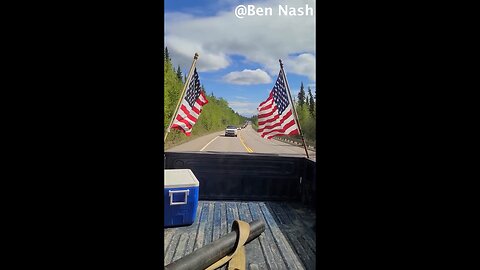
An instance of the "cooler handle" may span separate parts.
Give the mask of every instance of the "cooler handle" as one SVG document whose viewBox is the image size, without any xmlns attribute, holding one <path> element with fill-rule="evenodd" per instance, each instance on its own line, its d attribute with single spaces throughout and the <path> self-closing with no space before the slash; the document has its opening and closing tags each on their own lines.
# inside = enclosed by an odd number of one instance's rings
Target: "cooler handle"
<svg viewBox="0 0 480 270">
<path fill-rule="evenodd" d="M 171 205 L 178 205 L 187 204 L 187 199 L 189 194 L 189 190 L 173 190 L 175 191 L 169 190 L 170 204 Z M 185 198 L 184 201 L 177 202 L 173 202 L 173 194 L 175 193 L 183 193 L 185 194 Z"/>
</svg>

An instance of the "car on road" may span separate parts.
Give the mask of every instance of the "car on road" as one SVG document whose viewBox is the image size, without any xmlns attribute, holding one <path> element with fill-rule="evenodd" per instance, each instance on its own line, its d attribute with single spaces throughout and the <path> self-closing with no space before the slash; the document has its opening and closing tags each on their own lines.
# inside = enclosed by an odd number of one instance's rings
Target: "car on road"
<svg viewBox="0 0 480 270">
<path fill-rule="evenodd" d="M 237 137 L 237 128 L 234 126 L 227 126 L 226 130 L 225 131 L 225 136 L 232 136 Z"/>
</svg>

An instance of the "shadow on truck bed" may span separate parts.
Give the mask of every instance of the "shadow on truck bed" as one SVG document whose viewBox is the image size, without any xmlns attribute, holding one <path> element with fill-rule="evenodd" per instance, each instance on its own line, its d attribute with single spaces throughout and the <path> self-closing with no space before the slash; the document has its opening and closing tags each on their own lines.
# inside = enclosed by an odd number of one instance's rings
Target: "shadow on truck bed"
<svg viewBox="0 0 480 270">
<path fill-rule="evenodd" d="M 184 152 L 166 152 L 165 169 L 189 168 L 193 171 L 200 183 L 199 203 L 195 223 L 190 226 L 164 229 L 164 266 L 229 233 L 234 219 L 240 219 L 248 222 L 262 218 L 266 225 L 265 232 L 246 246 L 247 263 L 248 269 L 315 269 L 316 239 L 314 227 L 316 223 L 315 206 L 316 185 L 315 180 L 316 173 L 315 162 L 299 156 L 282 156 L 263 154 L 239 154 Z"/>
</svg>

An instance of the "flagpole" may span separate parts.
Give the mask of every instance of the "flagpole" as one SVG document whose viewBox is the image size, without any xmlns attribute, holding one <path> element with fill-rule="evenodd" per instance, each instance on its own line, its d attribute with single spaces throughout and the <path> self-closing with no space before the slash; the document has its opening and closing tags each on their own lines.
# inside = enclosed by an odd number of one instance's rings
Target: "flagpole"
<svg viewBox="0 0 480 270">
<path fill-rule="evenodd" d="M 298 125 L 300 134 L 303 144 L 307 157 L 308 159 L 309 157 L 309 156 L 305 142 L 302 130 L 301 129 L 300 122 L 299 122 L 297 113 L 295 107 L 295 105 L 291 96 L 288 81 L 286 75 L 286 73 L 283 68 L 283 64 L 281 59 L 279 59 L 281 70 L 283 70 L 284 78 L 287 86 L 288 92 L 287 90 L 294 113 L 295 119 Z"/>
<path fill-rule="evenodd" d="M 182 100 L 184 96 L 186 89 L 191 79 L 191 77 L 193 73 L 194 67 L 199 56 L 198 53 L 195 53 L 193 61 L 185 83 L 179 100 L 178 100 L 174 114 L 172 116 L 170 123 L 167 128 L 167 131 L 164 137 L 164 144 L 170 131 L 170 128 L 173 123 L 174 119 L 175 115 L 176 116 Z"/>
</svg>

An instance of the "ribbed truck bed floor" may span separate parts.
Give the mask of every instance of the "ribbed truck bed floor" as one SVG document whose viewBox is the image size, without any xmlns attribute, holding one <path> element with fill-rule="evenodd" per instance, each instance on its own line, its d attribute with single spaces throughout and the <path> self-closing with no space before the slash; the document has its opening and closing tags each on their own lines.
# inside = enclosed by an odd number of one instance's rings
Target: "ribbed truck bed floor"
<svg viewBox="0 0 480 270">
<path fill-rule="evenodd" d="M 238 219 L 248 222 L 253 220 L 262 219 L 265 223 L 265 231 L 256 239 L 246 245 L 247 269 L 315 269 L 316 237 L 313 227 L 315 223 L 315 212 L 298 203 L 276 202 L 245 202 L 223 201 L 199 201 L 195 223 L 190 226 L 164 229 L 164 266 L 182 257 L 230 232 L 233 220 Z M 218 269 L 226 269 L 225 265 Z"/>
</svg>

